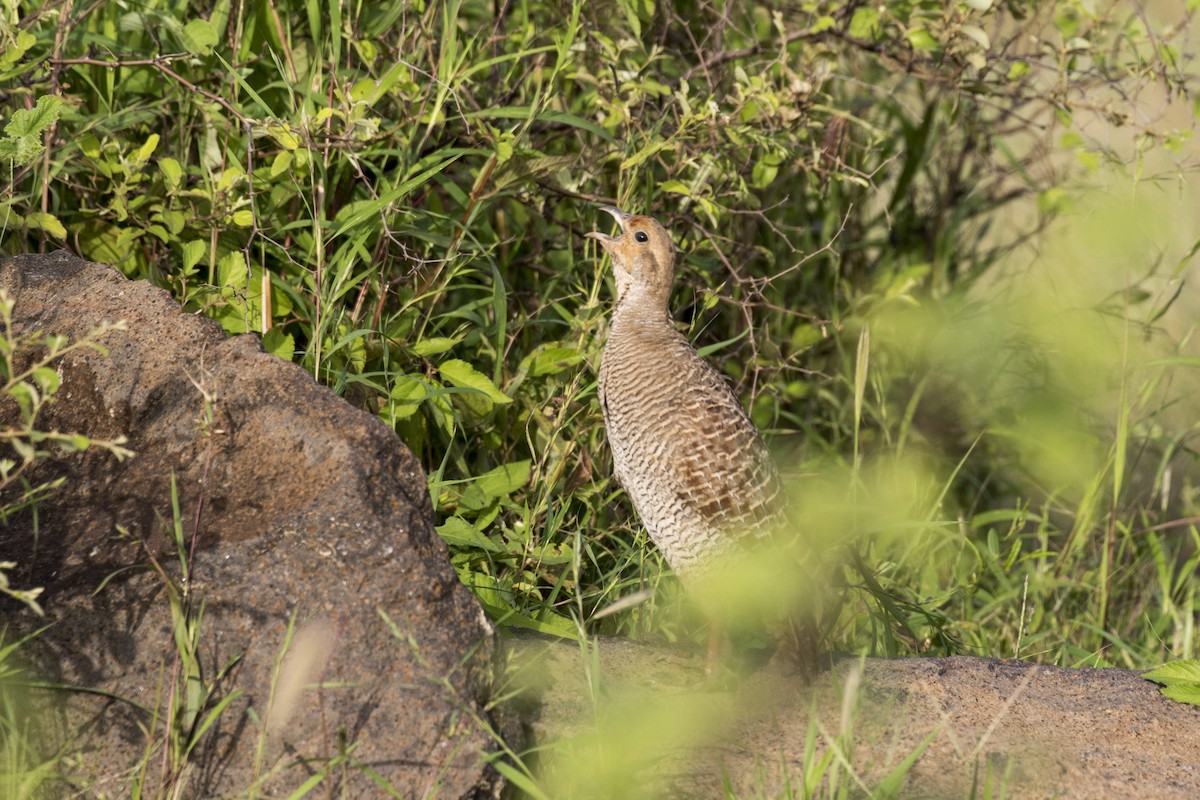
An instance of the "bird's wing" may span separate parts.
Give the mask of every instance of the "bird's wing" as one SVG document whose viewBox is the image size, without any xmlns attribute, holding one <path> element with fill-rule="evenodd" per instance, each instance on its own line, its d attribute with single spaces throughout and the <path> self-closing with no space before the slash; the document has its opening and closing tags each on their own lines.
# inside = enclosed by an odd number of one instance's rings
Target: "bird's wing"
<svg viewBox="0 0 1200 800">
<path fill-rule="evenodd" d="M 757 430 L 724 377 L 688 347 L 688 357 L 680 358 L 679 368 L 691 373 L 681 383 L 686 388 L 680 393 L 678 414 L 689 423 L 681 428 L 685 431 L 673 444 L 678 471 L 681 499 L 714 525 L 736 535 L 744 534 L 765 535 L 781 521 L 783 500 L 777 470 Z"/>
</svg>

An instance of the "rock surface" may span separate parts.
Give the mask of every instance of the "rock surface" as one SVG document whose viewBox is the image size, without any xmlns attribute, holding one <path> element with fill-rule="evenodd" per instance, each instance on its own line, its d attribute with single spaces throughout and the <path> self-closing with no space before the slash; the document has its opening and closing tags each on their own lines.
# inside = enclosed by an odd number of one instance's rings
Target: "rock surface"
<svg viewBox="0 0 1200 800">
<path fill-rule="evenodd" d="M 510 682 L 521 691 L 534 745 L 562 742 L 540 754 L 551 796 L 721 797 L 723 785 L 736 797 L 807 797 L 813 788 L 834 780 L 851 788 L 851 796 L 866 796 L 911 755 L 916 759 L 888 796 L 956 800 L 967 797 L 1114 799 L 1136 797 L 1145 800 L 1200 797 L 1200 708 L 1169 701 L 1136 672 L 1118 669 L 1065 669 L 1017 661 L 960 657 L 841 661 L 810 688 L 768 668 L 721 690 L 704 684 L 704 658 L 618 640 L 601 640 L 597 657 L 582 658 L 579 646 L 525 637 L 515 642 Z M 831 759 L 822 774 L 804 774 L 803 765 L 818 762 L 824 753 Z M 816 755 L 805 757 L 810 742 Z M 782 790 L 790 781 L 794 795 Z"/>
<path fill-rule="evenodd" d="M 182 312 L 166 292 L 64 253 L 16 257 L 0 263 L 0 284 L 15 297 L 16 327 L 79 338 L 101 321 L 126 320 L 129 330 L 105 335 L 109 355 L 78 351 L 59 362 L 62 390 L 40 424 L 104 439 L 124 435 L 136 456 L 120 464 L 104 452 L 55 456 L 38 469 L 37 479 L 65 476 L 65 486 L 52 499 L 0 526 L 0 556 L 21 565 L 12 578 L 22 586 L 44 586 L 43 604 L 53 625 L 20 650 L 46 681 L 101 690 L 106 695 L 63 692 L 51 716 L 82 755 L 72 779 L 85 794 L 129 795 L 130 768 L 144 759 L 146 791 L 183 781 L 183 796 L 244 795 L 249 786 L 279 797 L 325 769 L 331 797 L 380 794 L 365 765 L 402 796 L 493 796 L 499 783 L 480 755 L 494 746 L 484 708 L 490 660 L 490 627 L 449 566 L 446 548 L 434 532 L 426 479 L 418 464 L 383 422 L 335 397 L 295 365 L 265 353 L 254 336 L 227 338 L 214 322 Z M 194 552 L 186 587 L 205 606 L 196 648 L 204 682 L 214 684 L 214 700 L 233 698 L 198 740 L 182 776 L 173 769 L 174 755 L 147 749 L 146 729 L 161 746 L 172 686 L 180 674 L 166 579 L 149 566 L 154 559 L 178 582 L 181 561 L 170 537 L 172 474 L 177 481 L 183 531 Z M 8 605 L 5 616 L 28 631 L 40 622 Z"/>
</svg>

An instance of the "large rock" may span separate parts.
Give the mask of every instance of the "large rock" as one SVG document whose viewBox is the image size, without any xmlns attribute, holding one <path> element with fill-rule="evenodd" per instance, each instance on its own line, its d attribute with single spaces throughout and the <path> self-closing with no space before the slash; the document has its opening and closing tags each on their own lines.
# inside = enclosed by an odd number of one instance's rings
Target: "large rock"
<svg viewBox="0 0 1200 800">
<path fill-rule="evenodd" d="M 964 797 L 1059 798 L 1066 800 L 1192 800 L 1200 795 L 1200 708 L 1170 701 L 1136 672 L 1120 669 L 1067 669 L 1011 660 L 972 658 L 844 659 L 810 686 L 769 667 L 717 687 L 703 678 L 704 656 L 605 638 L 581 655 L 580 646 L 522 637 L 509 680 L 523 692 L 525 715 L 539 750 L 548 795 L 640 798 L 751 797 L 808 797 L 817 787 L 850 786 L 850 796 L 877 796 L 957 800 Z"/>
<path fill-rule="evenodd" d="M 489 796 L 499 790 L 482 754 L 495 748 L 484 707 L 491 644 L 488 622 L 449 566 L 446 548 L 434 532 L 427 485 L 420 466 L 386 425 L 321 388 L 299 367 L 263 352 L 255 336 L 227 338 L 215 323 L 181 311 L 166 292 L 64 253 L 23 256 L 0 262 L 0 284 L 16 298 L 16 327 L 79 338 L 103 320 L 126 320 L 129 329 L 107 334 L 108 355 L 80 351 L 61 360 L 62 390 L 40 425 L 106 439 L 124 435 L 136 456 L 120 464 L 104 451 L 53 457 L 37 470 L 36 478 L 66 477 L 54 497 L 0 527 L 0 560 L 18 561 L 15 583 L 45 586 L 43 598 L 52 626 L 20 651 L 46 681 L 94 689 L 105 694 L 61 693 L 56 708 L 57 734 L 73 732 L 70 749 L 82 753 L 72 777 L 90 792 L 127 794 L 132 765 L 145 762 L 150 788 L 186 780 L 185 797 L 239 793 L 254 785 L 264 794 L 281 794 L 328 768 L 327 781 L 354 797 L 383 791 L 371 772 L 402 796 Z M 174 474 L 191 562 L 186 588 L 193 610 L 205 605 L 196 647 L 204 681 L 216 684 L 213 702 L 237 694 L 196 743 L 181 777 L 158 748 L 167 738 L 164 719 L 188 661 L 177 659 L 167 581 L 150 563 L 154 561 L 178 582 L 181 561 L 168 535 Z M 28 631 L 39 621 L 9 605 L 5 616 Z"/>
</svg>

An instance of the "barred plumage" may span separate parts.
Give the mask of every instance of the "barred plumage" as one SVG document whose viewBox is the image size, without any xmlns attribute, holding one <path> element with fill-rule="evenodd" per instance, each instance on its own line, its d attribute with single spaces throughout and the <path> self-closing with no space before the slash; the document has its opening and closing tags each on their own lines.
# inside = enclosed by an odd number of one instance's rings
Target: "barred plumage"
<svg viewBox="0 0 1200 800">
<path fill-rule="evenodd" d="M 600 370 L 599 391 L 616 474 L 651 537 L 673 569 L 685 582 L 738 545 L 741 537 L 767 534 L 782 522 L 782 495 L 776 469 L 757 431 L 724 377 L 706 362 L 672 325 L 667 304 L 674 277 L 674 247 L 667 231 L 653 219 L 606 207 L 623 229 L 619 237 L 589 232 L 611 254 L 617 280 L 618 297 Z"/>
</svg>

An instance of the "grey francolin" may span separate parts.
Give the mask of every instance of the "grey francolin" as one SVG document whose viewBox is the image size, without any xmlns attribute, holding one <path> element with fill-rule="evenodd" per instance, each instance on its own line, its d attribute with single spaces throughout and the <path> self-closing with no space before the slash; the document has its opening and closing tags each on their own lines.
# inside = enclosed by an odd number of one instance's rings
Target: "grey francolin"
<svg viewBox="0 0 1200 800">
<path fill-rule="evenodd" d="M 695 592 L 703 579 L 752 540 L 772 534 L 784 523 L 783 496 L 776 468 L 757 430 L 724 377 L 708 364 L 673 325 L 668 305 L 675 274 L 675 248 L 667 231 L 654 219 L 605 206 L 621 228 L 620 236 L 589 232 L 611 256 L 615 273 L 617 296 L 599 375 L 599 393 L 616 477 L 626 491 L 652 540 L 689 591 Z M 809 627 L 789 623 L 797 658 L 807 673 L 813 654 Z M 710 670 L 719 633 L 710 636 Z M 719 614 L 710 608 L 710 620 L 716 630 Z"/>
</svg>

